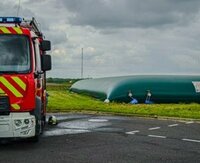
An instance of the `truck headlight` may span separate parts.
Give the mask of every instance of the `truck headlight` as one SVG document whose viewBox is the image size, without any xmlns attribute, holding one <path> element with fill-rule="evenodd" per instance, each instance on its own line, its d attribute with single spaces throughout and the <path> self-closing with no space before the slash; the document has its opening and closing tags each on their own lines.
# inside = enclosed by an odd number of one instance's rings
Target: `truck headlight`
<svg viewBox="0 0 200 163">
<path fill-rule="evenodd" d="M 22 124 L 22 120 L 14 120 L 14 123 L 16 127 L 20 127 Z"/>
<path fill-rule="evenodd" d="M 30 121 L 28 120 L 30 119 L 25 119 L 24 122 L 27 126 L 28 125 Z"/>
</svg>

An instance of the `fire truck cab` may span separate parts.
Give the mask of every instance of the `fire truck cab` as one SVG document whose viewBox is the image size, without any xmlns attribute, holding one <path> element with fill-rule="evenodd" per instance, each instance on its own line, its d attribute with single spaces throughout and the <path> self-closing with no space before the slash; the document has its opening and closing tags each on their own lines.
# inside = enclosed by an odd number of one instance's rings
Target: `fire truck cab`
<svg viewBox="0 0 200 163">
<path fill-rule="evenodd" d="M 51 70 L 51 56 L 45 53 L 52 48 L 49 40 L 44 40 L 44 36 L 38 28 L 38 24 L 34 18 L 28 21 L 18 17 L 0 17 L 0 140 L 9 138 L 13 139 L 18 138 L 29 138 L 32 140 L 37 141 L 39 136 L 43 131 L 45 125 L 46 119 L 46 71 Z"/>
</svg>

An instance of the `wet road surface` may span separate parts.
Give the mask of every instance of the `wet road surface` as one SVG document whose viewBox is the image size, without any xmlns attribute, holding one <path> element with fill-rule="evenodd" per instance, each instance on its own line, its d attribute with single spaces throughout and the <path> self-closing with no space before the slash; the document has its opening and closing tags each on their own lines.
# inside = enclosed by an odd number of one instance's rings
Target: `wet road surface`
<svg viewBox="0 0 200 163">
<path fill-rule="evenodd" d="M 110 116 L 84 115 L 80 114 L 57 114 L 56 116 L 59 122 L 57 126 L 47 126 L 43 135 L 41 138 L 39 143 L 32 143 L 25 141 L 17 141 L 4 145 L 0 145 L 0 162 L 67 162 L 71 163 L 76 162 L 100 162 L 98 163 L 106 162 L 120 163 L 127 162 L 185 162 L 200 162 L 200 126 L 199 122 L 189 121 L 161 120 L 155 119 L 130 117 Z"/>
</svg>

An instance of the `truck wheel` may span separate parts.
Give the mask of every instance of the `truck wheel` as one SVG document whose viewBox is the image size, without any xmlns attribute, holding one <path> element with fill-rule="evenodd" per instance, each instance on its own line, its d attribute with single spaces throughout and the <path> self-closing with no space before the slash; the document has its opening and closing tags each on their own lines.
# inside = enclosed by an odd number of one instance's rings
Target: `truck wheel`
<svg viewBox="0 0 200 163">
<path fill-rule="evenodd" d="M 46 122 L 44 121 L 46 121 L 44 116 L 41 121 L 41 133 L 39 134 L 43 134 Z"/>
<path fill-rule="evenodd" d="M 29 138 L 28 139 L 29 142 L 36 143 L 39 141 L 39 135 L 36 135 L 36 136 Z"/>
<path fill-rule="evenodd" d="M 5 145 L 9 143 L 9 140 L 7 139 L 0 139 L 0 145 Z"/>
</svg>

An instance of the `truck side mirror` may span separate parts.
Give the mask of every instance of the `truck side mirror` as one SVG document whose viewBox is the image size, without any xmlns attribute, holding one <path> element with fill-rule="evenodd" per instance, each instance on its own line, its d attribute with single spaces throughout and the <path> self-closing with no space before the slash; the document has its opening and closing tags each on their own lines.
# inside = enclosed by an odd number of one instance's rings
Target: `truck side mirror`
<svg viewBox="0 0 200 163">
<path fill-rule="evenodd" d="M 48 40 L 43 40 L 40 44 L 40 49 L 43 51 L 47 51 L 51 50 L 51 42 Z"/>
<path fill-rule="evenodd" d="M 51 61 L 51 56 L 49 55 L 41 55 L 41 67 L 43 71 L 46 71 L 51 70 L 51 64 L 52 66 Z"/>
</svg>

